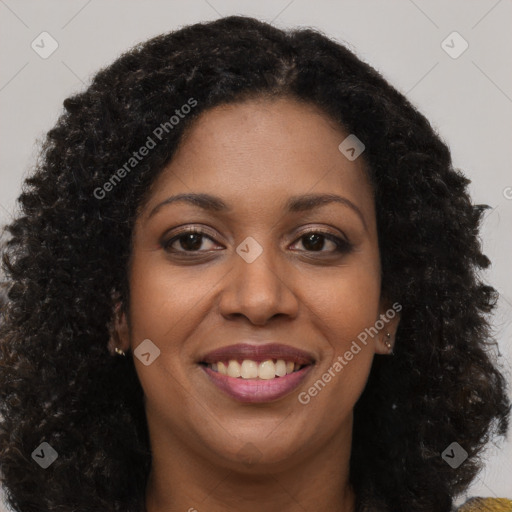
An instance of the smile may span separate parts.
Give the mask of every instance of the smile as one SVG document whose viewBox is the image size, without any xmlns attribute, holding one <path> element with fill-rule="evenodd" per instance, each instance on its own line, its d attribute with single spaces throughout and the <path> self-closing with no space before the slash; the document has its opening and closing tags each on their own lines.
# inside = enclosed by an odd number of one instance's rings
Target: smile
<svg viewBox="0 0 512 512">
<path fill-rule="evenodd" d="M 200 365 L 212 384 L 229 396 L 240 402 L 249 403 L 254 403 L 271 402 L 284 397 L 299 387 L 313 366 L 314 365 L 305 365 L 288 373 L 283 376 L 276 376 L 264 378 L 258 377 L 244 377 L 241 375 L 237 377 L 230 376 L 212 368 L 213 365 L 202 364 Z M 235 361 L 242 371 L 245 362 L 253 364 L 245 365 L 250 368 L 249 372 L 254 372 L 254 368 L 255 362 L 244 360 L 241 365 Z M 232 360 L 230 363 L 232 368 L 236 368 Z M 264 369 L 263 372 L 267 372 L 270 376 L 270 370 Z M 279 360 L 274 366 L 280 367 Z M 223 363 L 218 363 L 224 366 Z"/>
<path fill-rule="evenodd" d="M 221 374 L 235 378 L 268 380 L 276 378 L 280 378 L 299 370 L 304 366 L 292 361 L 286 361 L 282 359 L 275 360 L 269 359 L 259 363 L 255 360 L 245 359 L 241 362 L 236 360 L 207 364 L 208 368 Z"/>
</svg>

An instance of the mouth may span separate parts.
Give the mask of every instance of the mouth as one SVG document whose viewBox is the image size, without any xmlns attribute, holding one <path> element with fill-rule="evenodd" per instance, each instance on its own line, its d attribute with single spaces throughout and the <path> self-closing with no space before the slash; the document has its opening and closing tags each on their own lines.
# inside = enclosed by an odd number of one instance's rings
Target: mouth
<svg viewBox="0 0 512 512">
<path fill-rule="evenodd" d="M 300 385 L 315 364 L 313 356 L 299 349 L 277 344 L 260 345 L 241 344 L 214 350 L 200 359 L 198 363 L 208 377 L 210 382 L 230 397 L 244 403 L 270 402 L 277 400 L 289 394 Z"/>
</svg>

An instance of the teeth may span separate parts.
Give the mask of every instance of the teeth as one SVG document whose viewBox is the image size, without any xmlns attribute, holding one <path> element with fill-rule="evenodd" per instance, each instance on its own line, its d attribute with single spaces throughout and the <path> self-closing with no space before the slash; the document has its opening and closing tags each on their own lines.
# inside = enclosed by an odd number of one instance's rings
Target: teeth
<svg viewBox="0 0 512 512">
<path fill-rule="evenodd" d="M 245 379 L 249 379 L 258 377 L 258 365 L 256 362 L 249 360 L 243 360 L 241 367 L 241 371 L 240 375 Z M 230 361 L 230 364 L 233 363 L 239 366 L 239 363 L 235 361 Z"/>
<path fill-rule="evenodd" d="M 279 377 L 285 376 L 287 373 L 287 365 L 285 361 L 283 360 L 278 360 L 275 364 L 275 375 Z M 293 364 L 294 366 L 294 363 L 290 363 Z M 293 372 L 293 367 L 292 370 Z"/>
<path fill-rule="evenodd" d="M 227 369 L 227 375 L 231 377 L 235 377 L 236 378 L 241 376 L 241 370 L 240 366 L 238 362 L 234 360 L 230 360 Z"/>
<path fill-rule="evenodd" d="M 272 360 L 268 360 L 259 364 L 258 371 L 258 376 L 260 379 L 269 380 L 275 378 L 276 375 L 275 366 L 274 362 Z"/>
<path fill-rule="evenodd" d="M 259 363 L 246 359 L 241 364 L 235 360 L 229 360 L 227 363 L 223 362 L 208 364 L 209 368 L 220 373 L 234 378 L 270 380 L 279 377 L 283 377 L 301 368 L 300 364 L 289 361 L 285 361 L 281 359 L 277 360 L 270 359 Z"/>
</svg>

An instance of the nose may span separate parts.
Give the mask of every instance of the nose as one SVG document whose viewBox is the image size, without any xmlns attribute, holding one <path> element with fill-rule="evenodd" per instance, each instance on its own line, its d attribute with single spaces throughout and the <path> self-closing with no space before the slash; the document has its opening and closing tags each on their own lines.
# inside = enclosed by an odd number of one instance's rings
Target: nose
<svg viewBox="0 0 512 512">
<path fill-rule="evenodd" d="M 233 256 L 233 267 L 226 277 L 225 285 L 220 300 L 220 312 L 225 318 L 232 319 L 242 316 L 247 318 L 250 322 L 256 325 L 266 325 L 273 317 L 280 316 L 291 319 L 296 317 L 299 305 L 296 293 L 296 287 L 297 283 L 293 283 L 293 274 L 285 268 L 286 262 L 279 259 L 278 255 L 273 257 L 270 250 L 265 251 L 250 264 L 236 253 Z"/>
</svg>

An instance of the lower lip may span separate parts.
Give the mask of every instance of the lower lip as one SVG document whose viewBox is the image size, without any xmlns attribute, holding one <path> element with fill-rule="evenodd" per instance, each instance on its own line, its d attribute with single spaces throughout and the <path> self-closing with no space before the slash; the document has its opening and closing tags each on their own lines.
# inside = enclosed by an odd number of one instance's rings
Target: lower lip
<svg viewBox="0 0 512 512">
<path fill-rule="evenodd" d="M 267 380 L 261 379 L 251 379 L 233 378 L 215 371 L 208 367 L 201 365 L 201 366 L 212 382 L 220 389 L 233 398 L 241 402 L 250 403 L 258 403 L 275 401 L 287 395 L 297 388 L 305 378 L 311 369 L 313 365 L 308 365 L 297 371 L 282 377 Z"/>
</svg>

